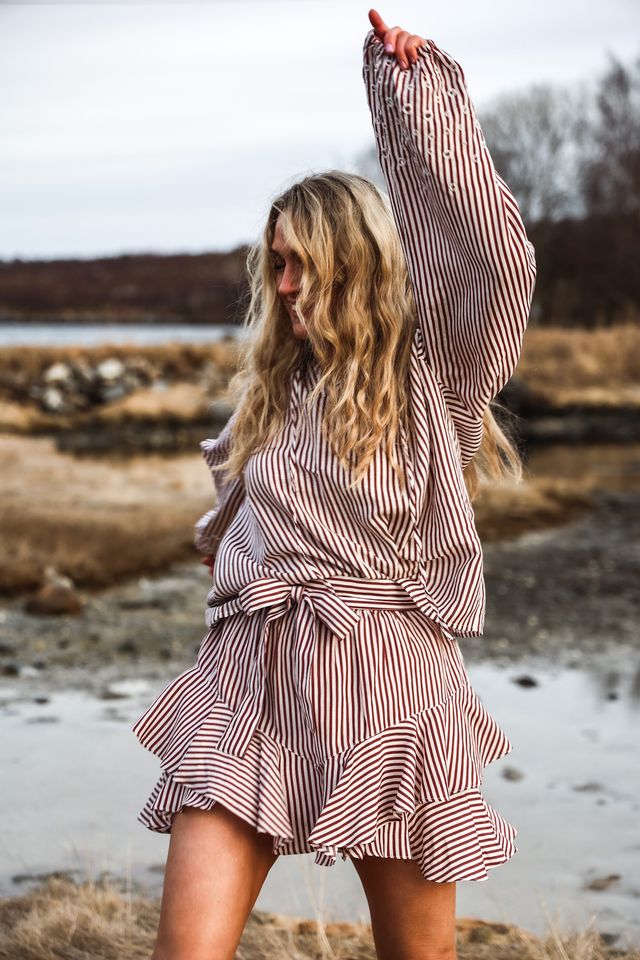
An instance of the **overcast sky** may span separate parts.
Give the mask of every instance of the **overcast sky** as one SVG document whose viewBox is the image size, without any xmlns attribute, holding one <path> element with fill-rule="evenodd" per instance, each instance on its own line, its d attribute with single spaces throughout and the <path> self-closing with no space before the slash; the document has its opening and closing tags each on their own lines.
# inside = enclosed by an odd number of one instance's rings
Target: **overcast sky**
<svg viewBox="0 0 640 960">
<path fill-rule="evenodd" d="M 361 47 L 368 28 L 368 4 L 347 0 L 236 0 L 193 3 L 10 3 L 0 2 L 0 257 L 45 258 L 143 252 L 226 250 L 258 236 L 271 197 L 300 174 L 332 167 L 354 170 L 358 154 L 373 142 L 361 73 Z M 433 39 L 462 64 L 473 100 L 480 110 L 494 95 L 544 81 L 563 83 L 593 77 L 606 68 L 608 52 L 628 62 L 640 53 L 640 0 L 467 0 L 429 4 L 421 0 L 385 0 L 375 7 L 387 21 Z"/>
</svg>

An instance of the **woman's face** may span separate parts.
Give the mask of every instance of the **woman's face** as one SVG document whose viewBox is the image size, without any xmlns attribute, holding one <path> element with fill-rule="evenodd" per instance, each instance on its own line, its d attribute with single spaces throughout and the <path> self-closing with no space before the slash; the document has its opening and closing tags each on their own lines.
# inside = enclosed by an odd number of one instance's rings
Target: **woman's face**
<svg viewBox="0 0 640 960">
<path fill-rule="evenodd" d="M 298 292 L 301 275 L 301 263 L 298 257 L 287 245 L 283 235 L 281 223 L 281 215 L 279 215 L 274 228 L 274 235 L 271 247 L 271 252 L 277 291 L 282 300 L 290 320 L 293 336 L 298 339 L 303 339 L 307 337 L 307 331 L 304 324 L 298 316 L 295 307 L 295 303 Z"/>
</svg>

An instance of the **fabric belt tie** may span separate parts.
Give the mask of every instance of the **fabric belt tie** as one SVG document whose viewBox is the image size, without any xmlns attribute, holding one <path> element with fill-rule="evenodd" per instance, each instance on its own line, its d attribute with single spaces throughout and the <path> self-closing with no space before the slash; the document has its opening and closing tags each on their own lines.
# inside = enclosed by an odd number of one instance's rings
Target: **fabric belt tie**
<svg viewBox="0 0 640 960">
<path fill-rule="evenodd" d="M 266 615 L 248 680 L 246 693 L 216 746 L 220 751 L 242 757 L 261 718 L 263 706 L 266 674 L 265 670 L 267 649 L 273 623 L 296 605 L 295 633 L 297 650 L 294 673 L 296 695 L 308 728 L 312 731 L 314 726 L 310 696 L 311 671 L 317 639 L 316 623 L 318 618 L 342 641 L 348 637 L 361 616 L 347 601 L 354 606 L 382 609 L 408 609 L 416 606 L 416 600 L 405 581 L 377 580 L 358 578 L 336 578 L 292 584 L 277 578 L 263 577 L 246 584 L 232 599 L 206 608 L 206 623 L 209 628 L 222 619 L 239 612 L 250 616 L 267 609 Z"/>
</svg>

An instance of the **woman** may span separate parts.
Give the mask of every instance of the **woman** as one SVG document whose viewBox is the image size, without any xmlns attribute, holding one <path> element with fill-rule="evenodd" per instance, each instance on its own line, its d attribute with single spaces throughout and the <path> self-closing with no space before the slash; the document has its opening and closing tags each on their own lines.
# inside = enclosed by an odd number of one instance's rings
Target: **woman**
<svg viewBox="0 0 640 960">
<path fill-rule="evenodd" d="M 217 490 L 217 504 L 196 525 L 196 543 L 215 574 L 207 605 L 207 628 L 195 666 L 168 684 L 133 728 L 143 744 L 161 758 L 163 772 L 139 818 L 149 829 L 171 833 L 155 959 L 231 958 L 269 869 L 279 854 L 312 852 L 321 866 L 349 856 L 364 884 L 379 958 L 455 958 L 455 889 L 458 880 L 480 880 L 515 853 L 515 830 L 481 797 L 482 768 L 511 749 L 508 739 L 481 704 L 469 683 L 456 636 L 482 636 L 485 604 L 482 555 L 470 501 L 482 477 L 520 476 L 519 458 L 488 406 L 516 368 L 534 285 L 536 263 L 513 196 L 494 169 L 458 64 L 431 41 L 385 24 L 374 10 L 364 48 L 363 76 L 390 202 L 365 178 L 333 171 L 303 178 L 273 203 L 262 238 L 248 260 L 252 296 L 246 319 L 249 337 L 234 385 L 238 394 L 235 412 L 218 438 L 201 444 Z"/>
</svg>

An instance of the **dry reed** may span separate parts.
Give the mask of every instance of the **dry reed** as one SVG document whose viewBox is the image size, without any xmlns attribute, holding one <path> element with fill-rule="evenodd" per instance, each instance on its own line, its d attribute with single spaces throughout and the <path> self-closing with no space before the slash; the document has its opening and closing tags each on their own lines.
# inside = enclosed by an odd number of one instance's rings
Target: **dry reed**
<svg viewBox="0 0 640 960">
<path fill-rule="evenodd" d="M 23 896 L 0 899 L 0 960 L 148 960 L 154 944 L 159 915 L 159 901 L 135 894 L 128 888 L 123 892 L 107 878 L 77 883 L 64 876 L 51 876 Z M 328 921 L 323 919 L 304 920 L 253 910 L 236 954 L 237 960 L 376 960 L 370 925 Z M 566 935 L 553 926 L 546 938 L 540 939 L 513 925 L 460 918 L 457 925 L 458 960 L 612 960 L 640 960 L 638 951 L 612 950 L 592 927 Z"/>
</svg>

